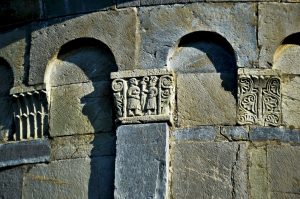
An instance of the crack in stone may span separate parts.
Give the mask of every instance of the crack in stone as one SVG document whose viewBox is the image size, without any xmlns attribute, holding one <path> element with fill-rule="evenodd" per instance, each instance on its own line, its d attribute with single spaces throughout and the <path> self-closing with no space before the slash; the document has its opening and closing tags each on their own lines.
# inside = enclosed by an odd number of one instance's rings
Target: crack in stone
<svg viewBox="0 0 300 199">
<path fill-rule="evenodd" d="M 237 166 L 238 160 L 239 162 L 240 149 L 240 145 L 238 145 L 238 148 L 236 152 L 235 160 L 231 168 L 231 176 L 232 192 L 232 199 L 236 198 L 236 194 L 235 179 L 235 171 Z"/>
</svg>

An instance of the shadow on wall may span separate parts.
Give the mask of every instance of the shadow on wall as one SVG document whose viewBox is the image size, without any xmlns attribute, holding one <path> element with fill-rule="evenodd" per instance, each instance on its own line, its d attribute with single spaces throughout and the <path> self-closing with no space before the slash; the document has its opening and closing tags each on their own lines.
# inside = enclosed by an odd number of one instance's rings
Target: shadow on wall
<svg viewBox="0 0 300 199">
<path fill-rule="evenodd" d="M 13 72 L 10 66 L 7 61 L 0 57 L 0 141 L 2 141 L 6 140 L 6 136 L 10 134 L 13 130 L 12 128 L 13 120 L 12 111 L 13 113 L 11 101 L 9 93 L 10 90 L 13 86 L 14 79 L 13 78 Z"/>
<path fill-rule="evenodd" d="M 228 41 L 220 35 L 214 32 L 203 31 L 199 31 L 188 34 L 181 38 L 171 53 L 168 61 L 168 65 L 178 73 L 219 73 L 222 80 L 222 85 L 225 91 L 230 91 L 236 98 L 236 79 L 237 71 L 236 58 L 235 53 L 232 47 Z M 228 78 L 227 74 L 231 74 L 232 77 Z"/>
<path fill-rule="evenodd" d="M 113 102 L 110 83 L 110 73 L 117 70 L 117 68 L 114 57 L 109 48 L 104 44 L 97 40 L 89 38 L 81 38 L 69 42 L 62 47 L 56 59 L 51 64 L 50 71 L 47 70 L 48 77 L 46 77 L 46 81 L 49 85 L 47 85 L 50 96 L 50 135 L 55 136 L 85 134 L 95 134 L 94 140 L 90 143 L 94 146 L 90 155 L 91 160 L 90 165 L 90 176 L 88 184 L 88 198 L 113 198 L 114 184 L 115 139 L 115 129 L 113 119 Z"/>
<path fill-rule="evenodd" d="M 300 55 L 299 57 L 300 49 L 300 33 L 294 33 L 285 38 L 277 49 L 274 55 L 273 60 L 273 68 L 279 70 L 283 73 L 288 74 L 300 74 L 300 67 L 296 64 L 294 63 L 299 63 L 300 61 Z"/>
<path fill-rule="evenodd" d="M 70 15 L 86 13 L 95 11 L 108 9 L 118 4 L 124 3 L 128 3 L 137 0 L 117 0 L 117 2 L 114 0 L 56 0 L 52 1 L 42 0 L 1 0 L 0 5 L 0 31 L 11 27 L 15 25 L 18 25 L 30 22 L 36 20 L 42 20 Z"/>
</svg>

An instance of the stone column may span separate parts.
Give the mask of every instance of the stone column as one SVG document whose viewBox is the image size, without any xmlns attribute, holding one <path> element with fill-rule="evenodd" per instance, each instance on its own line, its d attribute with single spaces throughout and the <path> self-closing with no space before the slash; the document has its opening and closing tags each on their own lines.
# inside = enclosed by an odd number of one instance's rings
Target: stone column
<svg viewBox="0 0 300 199">
<path fill-rule="evenodd" d="M 169 133 L 169 129 L 167 123 L 151 123 L 149 124 L 144 124 L 126 125 L 120 126 L 117 130 L 117 150 L 115 168 L 115 190 L 114 194 L 116 199 L 139 199 L 143 198 L 145 199 L 152 198 L 154 199 L 167 198 L 168 188 L 168 153 L 169 145 L 168 141 Z"/>
</svg>

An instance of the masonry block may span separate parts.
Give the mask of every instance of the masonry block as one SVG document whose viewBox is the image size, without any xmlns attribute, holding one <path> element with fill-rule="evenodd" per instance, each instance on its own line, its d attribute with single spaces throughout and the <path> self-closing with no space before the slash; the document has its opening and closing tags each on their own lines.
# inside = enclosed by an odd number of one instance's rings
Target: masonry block
<svg viewBox="0 0 300 199">
<path fill-rule="evenodd" d="M 115 177 L 115 198 L 121 199 L 160 198 L 165 198 L 167 194 L 167 190 L 168 152 L 168 126 L 164 123 L 154 123 L 152 124 L 144 124 L 120 126 L 117 130 L 117 151 Z"/>
</svg>

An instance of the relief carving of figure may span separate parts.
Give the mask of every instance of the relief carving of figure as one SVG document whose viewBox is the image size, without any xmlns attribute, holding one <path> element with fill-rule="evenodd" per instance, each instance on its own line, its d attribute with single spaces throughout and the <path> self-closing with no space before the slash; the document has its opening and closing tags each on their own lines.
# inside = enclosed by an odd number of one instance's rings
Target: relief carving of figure
<svg viewBox="0 0 300 199">
<path fill-rule="evenodd" d="M 141 102 L 142 110 L 145 111 L 146 106 L 147 92 L 148 94 L 147 86 L 147 82 L 149 82 L 149 78 L 150 77 L 147 76 L 143 77 L 143 78 L 140 84 L 141 84 Z"/>
<path fill-rule="evenodd" d="M 148 93 L 147 103 L 146 107 L 147 113 L 145 114 L 149 115 L 156 114 L 157 106 L 157 102 L 158 88 L 157 90 L 156 86 L 158 79 L 156 76 L 151 76 L 150 79 Z"/>
<path fill-rule="evenodd" d="M 128 110 L 128 116 L 142 116 L 141 109 L 140 93 L 141 93 L 139 86 L 138 88 L 138 80 L 135 78 L 131 78 L 129 81 L 129 87 L 127 93 L 128 102 L 127 106 Z"/>
</svg>

